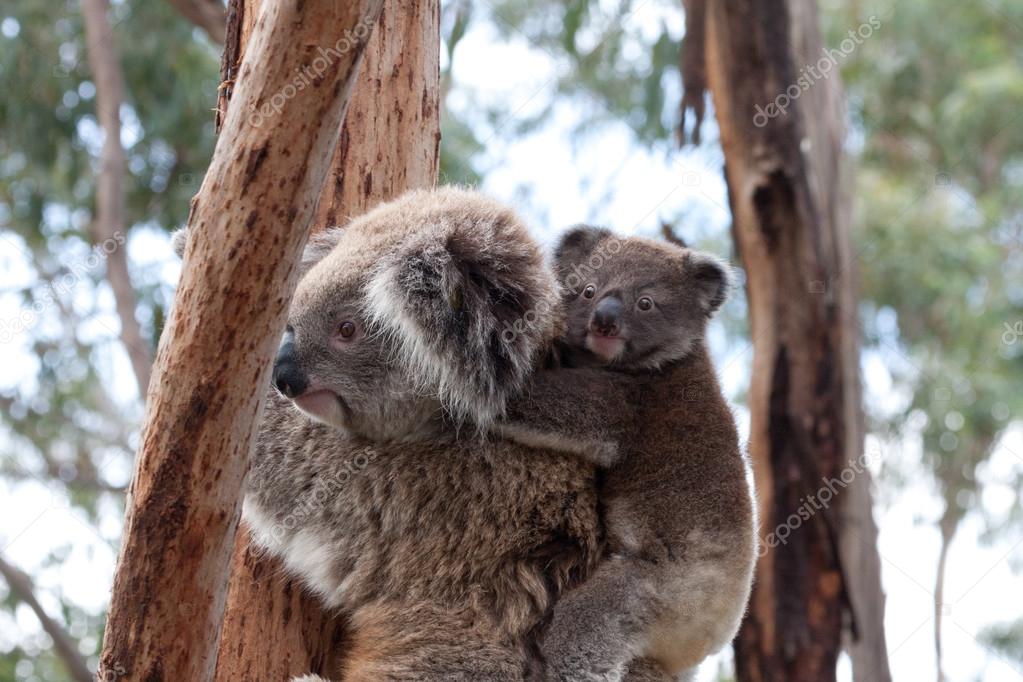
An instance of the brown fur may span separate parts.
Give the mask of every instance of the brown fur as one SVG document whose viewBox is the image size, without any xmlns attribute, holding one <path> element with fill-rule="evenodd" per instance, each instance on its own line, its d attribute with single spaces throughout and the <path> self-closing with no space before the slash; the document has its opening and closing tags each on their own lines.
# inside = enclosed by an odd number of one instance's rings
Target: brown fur
<svg viewBox="0 0 1023 682">
<path fill-rule="evenodd" d="M 557 604 L 543 647 L 552 679 L 571 682 L 620 679 L 627 667 L 640 665 L 649 677 L 652 661 L 671 677 L 690 670 L 733 638 L 748 597 L 755 557 L 753 499 L 732 413 L 724 399 L 702 337 L 706 322 L 724 299 L 728 284 L 727 269 L 707 255 L 644 239 L 617 239 L 609 231 L 584 228 L 568 233 L 558 251 L 557 266 L 565 287 L 568 323 L 566 357 L 578 367 L 538 373 L 523 399 L 512 403 L 508 421 L 498 429 L 521 442 L 573 452 L 608 468 L 601 494 L 612 556 L 587 581 Z M 593 342 L 595 312 L 606 298 L 620 301 L 618 346 Z M 638 306 L 644 296 L 657 302 L 648 312 Z M 600 358 L 586 348 L 609 354 Z"/>
</svg>

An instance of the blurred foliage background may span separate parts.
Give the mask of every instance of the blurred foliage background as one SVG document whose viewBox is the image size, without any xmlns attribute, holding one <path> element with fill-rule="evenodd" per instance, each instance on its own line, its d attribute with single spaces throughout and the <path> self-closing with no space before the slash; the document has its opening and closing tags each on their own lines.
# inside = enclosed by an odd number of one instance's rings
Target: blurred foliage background
<svg viewBox="0 0 1023 682">
<path fill-rule="evenodd" d="M 977 541 L 1011 548 L 1004 558 L 1017 570 L 1023 533 L 1023 440 L 1018 433 L 1023 406 L 1023 3 L 1016 1 L 820 2 L 829 46 L 874 15 L 882 27 L 841 63 L 850 126 L 847 147 L 855 178 L 856 230 L 870 443 L 920 456 L 886 458 L 881 466 L 879 506 L 894 505 L 904 490 L 923 481 L 932 502 L 919 510 L 917 525 L 939 531 L 939 549 L 924 587 L 939 594 L 946 559 L 964 522 L 981 527 Z M 1 559 L 29 572 L 41 605 L 94 668 L 141 407 L 126 355 L 119 345 L 113 299 L 88 229 L 94 210 L 100 141 L 79 3 L 23 0 L 0 9 L 0 316 L 0 407 Z M 679 47 L 685 21 L 680 2 L 569 0 L 553 3 L 532 0 L 449 0 L 443 7 L 445 115 L 441 173 L 445 181 L 484 185 L 508 163 L 496 149 L 553 127 L 572 150 L 593 149 L 613 133 L 652 158 L 690 157 L 719 176 L 721 162 L 711 111 L 700 148 L 678 151 Z M 136 316 L 154 348 L 177 275 L 165 235 L 183 223 L 213 149 L 213 110 L 219 81 L 219 47 L 164 2 L 119 1 L 110 10 L 126 86 L 122 138 L 128 158 L 129 263 L 138 301 Z M 20 596 L 0 580 L 0 680 L 69 680 L 49 636 Z M 496 98 L 459 79 L 461 60 L 475 60 L 473 34 L 529 52 L 543 65 L 536 97 Z M 976 638 L 984 653 L 1023 673 L 1023 619 L 984 623 Z M 727 250 L 727 224 L 693 206 L 659 218 L 702 246 Z M 741 301 L 729 307 L 728 344 L 743 347 L 744 319 Z M 50 522 L 27 513 L 41 497 Z M 528 204 L 532 196 L 527 176 L 517 197 Z M 591 166 L 580 162 L 579 184 L 590 182 Z"/>
</svg>

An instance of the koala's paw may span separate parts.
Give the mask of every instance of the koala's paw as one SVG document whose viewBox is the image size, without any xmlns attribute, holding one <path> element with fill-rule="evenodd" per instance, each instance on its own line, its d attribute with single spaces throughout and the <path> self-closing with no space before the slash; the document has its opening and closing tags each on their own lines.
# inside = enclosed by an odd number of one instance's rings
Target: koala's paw
<svg viewBox="0 0 1023 682">
<path fill-rule="evenodd" d="M 330 682 L 327 680 L 317 675 L 310 674 L 292 678 L 289 682 Z"/>
<path fill-rule="evenodd" d="M 666 672 L 662 667 L 652 660 L 644 659 L 638 659 L 631 662 L 628 667 L 628 670 L 624 678 L 624 682 L 690 682 L 696 678 L 691 675 L 696 671 L 681 673 L 679 677 L 674 677 Z"/>
</svg>

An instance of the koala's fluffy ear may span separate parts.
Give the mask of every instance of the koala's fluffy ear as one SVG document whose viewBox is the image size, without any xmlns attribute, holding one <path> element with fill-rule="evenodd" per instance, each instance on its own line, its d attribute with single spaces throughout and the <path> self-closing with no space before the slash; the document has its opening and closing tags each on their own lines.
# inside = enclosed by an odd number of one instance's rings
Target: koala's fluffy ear
<svg viewBox="0 0 1023 682">
<path fill-rule="evenodd" d="M 585 225 L 577 225 L 570 228 L 562 236 L 554 251 L 553 259 L 561 271 L 559 275 L 564 276 L 573 265 L 584 262 L 596 246 L 603 240 L 613 236 L 612 232 L 605 228 L 596 227 Z"/>
<path fill-rule="evenodd" d="M 686 256 L 685 266 L 687 275 L 696 294 L 700 307 L 708 317 L 712 316 L 726 300 L 731 290 L 733 278 L 731 268 L 726 262 L 713 255 L 697 251 L 689 251 Z"/>
<path fill-rule="evenodd" d="M 557 284 L 539 249 L 513 211 L 468 193 L 450 212 L 383 259 L 367 288 L 368 314 L 377 327 L 394 336 L 405 367 L 424 390 L 436 393 L 450 415 L 457 420 L 470 420 L 483 428 L 503 413 L 506 401 L 520 391 L 536 367 L 541 355 L 561 330 L 561 315 Z M 461 201 L 477 201 L 475 213 Z"/>
<path fill-rule="evenodd" d="M 343 232 L 343 228 L 337 227 L 331 227 L 311 235 L 304 250 L 299 264 L 300 276 L 304 275 L 313 266 L 325 257 L 338 243 Z M 174 231 L 171 236 L 171 241 L 174 252 L 179 258 L 183 258 L 188 238 L 188 230 L 186 226 Z"/>
<path fill-rule="evenodd" d="M 330 227 L 312 234 L 309 238 L 303 251 L 299 266 L 300 270 L 300 277 L 308 271 L 334 249 L 341 239 L 344 229 L 340 227 Z"/>
</svg>

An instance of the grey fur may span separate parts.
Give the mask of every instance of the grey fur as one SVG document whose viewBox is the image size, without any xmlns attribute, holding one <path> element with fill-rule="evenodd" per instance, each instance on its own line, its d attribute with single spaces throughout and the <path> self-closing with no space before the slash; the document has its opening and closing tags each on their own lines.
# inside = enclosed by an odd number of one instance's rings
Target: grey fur
<svg viewBox="0 0 1023 682">
<path fill-rule="evenodd" d="M 243 513 L 258 544 L 274 554 L 316 594 L 351 618 L 354 636 L 346 645 L 344 680 L 488 681 L 525 680 L 536 666 L 536 635 L 556 598 L 591 572 L 604 550 L 597 508 L 595 467 L 581 459 L 452 427 L 462 420 L 487 425 L 528 378 L 542 355 L 562 330 L 556 280 L 516 216 L 506 208 L 465 190 L 416 192 L 378 208 L 329 237 L 336 242 L 332 251 L 316 247 L 289 312 L 289 359 L 305 384 L 293 403 L 272 391 L 265 409 L 249 478 Z M 530 323 L 507 335 L 505 324 L 531 313 Z M 350 320 L 358 329 L 346 340 L 339 336 L 339 326 Z"/>
<path fill-rule="evenodd" d="M 618 238 L 606 230 L 579 227 L 566 235 L 556 253 L 556 265 L 565 290 L 568 325 L 564 355 L 576 367 L 537 373 L 525 396 L 511 404 L 507 421 L 495 427 L 505 435 L 529 444 L 562 449 L 609 468 L 601 493 L 612 555 L 593 576 L 558 602 L 542 645 L 550 679 L 569 682 L 619 680 L 629 668 L 628 679 L 674 679 L 679 675 L 692 676 L 698 663 L 733 639 L 748 600 L 756 554 L 754 505 L 733 416 L 722 394 L 702 338 L 707 321 L 725 299 L 730 280 L 726 266 L 712 256 L 641 238 Z M 623 302 L 620 339 L 599 346 L 588 331 L 597 305 L 607 296 Z M 655 306 L 644 312 L 637 302 L 643 295 L 653 299 Z"/>
<path fill-rule="evenodd" d="M 187 225 L 176 230 L 171 235 L 171 243 L 173 251 L 179 258 L 183 258 L 186 249 L 188 237 Z"/>
</svg>

